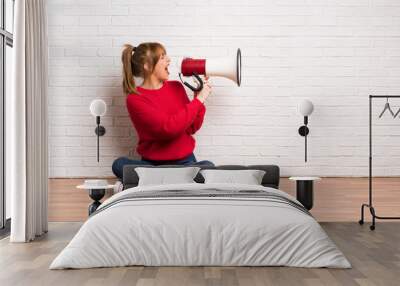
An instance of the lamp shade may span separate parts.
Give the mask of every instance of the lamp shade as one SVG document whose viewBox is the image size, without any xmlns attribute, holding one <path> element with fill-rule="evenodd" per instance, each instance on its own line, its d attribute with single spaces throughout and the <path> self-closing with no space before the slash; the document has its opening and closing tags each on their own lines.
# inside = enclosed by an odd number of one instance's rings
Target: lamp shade
<svg viewBox="0 0 400 286">
<path fill-rule="evenodd" d="M 308 116 L 312 114 L 314 107 L 313 103 L 309 100 L 303 100 L 298 106 L 298 110 L 300 114 L 304 116 Z"/>
<path fill-rule="evenodd" d="M 92 115 L 96 117 L 97 116 L 101 116 L 105 115 L 107 109 L 105 101 L 101 99 L 96 99 L 92 101 L 90 105 L 90 111 Z"/>
</svg>

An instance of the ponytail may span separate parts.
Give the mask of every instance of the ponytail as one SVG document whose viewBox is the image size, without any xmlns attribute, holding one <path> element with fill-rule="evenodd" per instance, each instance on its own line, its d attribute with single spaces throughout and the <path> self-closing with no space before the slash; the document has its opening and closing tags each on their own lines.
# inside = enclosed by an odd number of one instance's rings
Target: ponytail
<svg viewBox="0 0 400 286">
<path fill-rule="evenodd" d="M 136 47 L 125 43 L 121 58 L 123 67 L 123 83 L 122 81 L 123 90 L 126 95 L 133 93 L 138 94 L 135 83 L 134 77 L 141 77 L 144 79 L 149 76 L 153 72 L 154 68 L 158 61 L 162 53 L 167 53 L 163 45 L 159 43 L 153 42 L 145 42 L 147 43 L 142 43 Z M 145 71 L 144 66 L 146 63 L 149 69 Z"/>
<path fill-rule="evenodd" d="M 129 44 L 125 44 L 121 59 L 122 59 L 123 69 L 123 80 L 122 84 L 124 93 L 126 94 L 137 93 L 134 77 L 132 59 L 135 48 L 131 45 Z"/>
</svg>

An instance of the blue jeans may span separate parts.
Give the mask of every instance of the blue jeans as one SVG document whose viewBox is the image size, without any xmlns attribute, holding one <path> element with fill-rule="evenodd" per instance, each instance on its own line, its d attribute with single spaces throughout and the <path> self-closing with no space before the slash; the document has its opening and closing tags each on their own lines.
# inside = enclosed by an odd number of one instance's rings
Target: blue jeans
<svg viewBox="0 0 400 286">
<path fill-rule="evenodd" d="M 134 160 L 127 157 L 120 157 L 115 160 L 112 165 L 112 170 L 116 177 L 122 180 L 123 174 L 123 167 L 126 165 L 151 165 L 155 166 L 162 165 L 184 165 L 215 166 L 211 161 L 205 160 L 201 161 L 197 161 L 193 153 L 188 156 L 182 159 L 178 160 L 158 161 L 150 160 L 143 158 L 140 160 Z"/>
</svg>

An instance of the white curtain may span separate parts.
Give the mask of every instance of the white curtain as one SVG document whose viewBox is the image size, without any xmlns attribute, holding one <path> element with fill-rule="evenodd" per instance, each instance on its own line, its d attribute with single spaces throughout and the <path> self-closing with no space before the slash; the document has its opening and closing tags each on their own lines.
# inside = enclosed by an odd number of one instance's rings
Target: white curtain
<svg viewBox="0 0 400 286">
<path fill-rule="evenodd" d="M 13 89 L 11 98 L 6 98 L 7 105 L 6 116 L 6 177 L 7 185 L 11 190 L 11 231 L 10 242 L 28 242 L 41 235 L 48 230 L 47 207 L 48 179 L 48 131 L 47 108 L 47 64 L 48 58 L 46 0 L 20 0 L 15 2 L 14 35 L 14 45 L 13 50 L 14 56 Z"/>
</svg>

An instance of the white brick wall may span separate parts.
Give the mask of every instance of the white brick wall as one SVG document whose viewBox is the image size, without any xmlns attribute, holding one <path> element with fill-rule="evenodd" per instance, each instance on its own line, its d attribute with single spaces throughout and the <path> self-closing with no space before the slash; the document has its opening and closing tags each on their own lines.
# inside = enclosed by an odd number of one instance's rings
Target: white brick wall
<svg viewBox="0 0 400 286">
<path fill-rule="evenodd" d="M 199 160 L 209 159 L 218 164 L 279 164 L 283 175 L 366 176 L 368 171 L 368 94 L 400 94 L 400 0 L 280 0 L 274 1 L 252 0 L 191 1 L 179 0 L 168 1 L 108 0 L 48 0 L 49 26 L 49 61 L 50 177 L 112 176 L 111 164 L 116 157 L 124 155 L 136 156 L 133 151 L 137 140 L 124 105 L 125 101 L 120 87 L 121 77 L 120 55 L 123 43 L 137 44 L 144 41 L 157 41 L 163 43 L 174 62 L 181 56 L 210 57 L 234 55 L 237 47 L 241 47 L 243 59 L 243 74 L 242 87 L 238 88 L 228 80 L 213 78 L 214 90 L 207 103 L 206 121 L 197 136 L 197 147 L 195 153 Z M 377 101 L 374 108 L 375 120 L 375 175 L 400 175 L 400 132 L 398 119 L 376 119 L 385 102 Z M 97 164 L 96 153 L 95 121 L 89 113 L 89 102 L 95 98 L 102 98 L 108 103 L 109 110 L 102 122 L 108 131 L 101 140 L 101 161 Z M 315 103 L 315 110 L 310 118 L 309 163 L 304 163 L 304 140 L 296 133 L 303 120 L 296 110 L 297 103 L 304 98 L 309 98 Z M 172 67 L 171 79 L 177 79 L 177 69 Z M 400 99 L 391 101 L 394 106 L 400 106 Z"/>
</svg>

